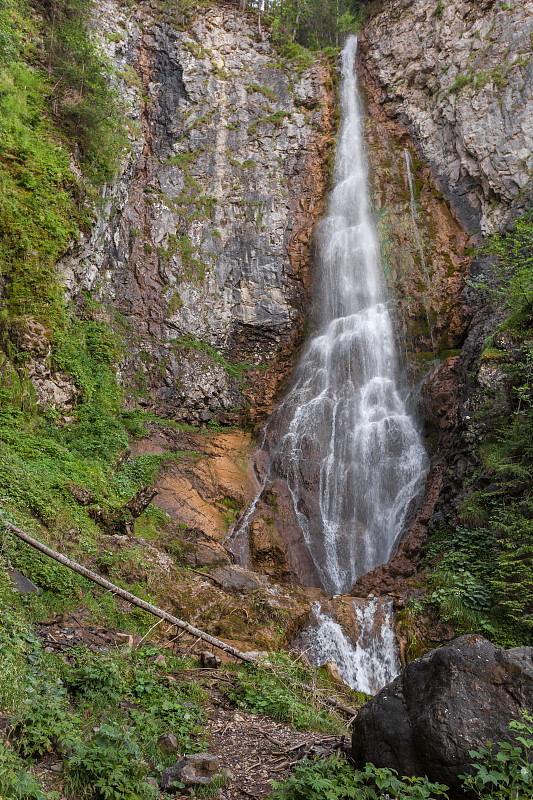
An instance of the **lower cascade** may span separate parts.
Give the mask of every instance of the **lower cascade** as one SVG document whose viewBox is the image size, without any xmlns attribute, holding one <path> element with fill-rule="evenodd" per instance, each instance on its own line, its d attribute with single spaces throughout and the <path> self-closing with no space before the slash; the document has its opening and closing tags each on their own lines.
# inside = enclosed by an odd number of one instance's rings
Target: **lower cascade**
<svg viewBox="0 0 533 800">
<path fill-rule="evenodd" d="M 318 625 L 306 629 L 301 636 L 301 642 L 306 655 L 310 662 L 316 666 L 322 666 L 329 662 L 334 662 L 343 681 L 351 688 L 373 695 L 396 677 L 400 671 L 400 661 L 398 647 L 394 631 L 392 601 L 387 598 L 370 598 L 366 601 L 355 600 L 353 604 L 355 618 L 357 625 L 357 638 L 355 644 L 350 640 L 341 627 L 331 616 L 323 612 L 319 603 L 313 603 L 313 611 Z"/>
</svg>

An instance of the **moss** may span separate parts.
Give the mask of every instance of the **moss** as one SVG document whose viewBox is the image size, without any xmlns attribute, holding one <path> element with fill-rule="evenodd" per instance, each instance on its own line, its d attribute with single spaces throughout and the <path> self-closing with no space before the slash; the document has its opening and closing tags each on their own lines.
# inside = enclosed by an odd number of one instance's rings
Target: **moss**
<svg viewBox="0 0 533 800">
<path fill-rule="evenodd" d="M 247 91 L 252 93 L 255 92 L 260 93 L 272 101 L 276 100 L 276 96 L 274 92 L 266 87 L 260 86 L 256 84 L 252 83 L 247 85 L 246 88 Z"/>
</svg>

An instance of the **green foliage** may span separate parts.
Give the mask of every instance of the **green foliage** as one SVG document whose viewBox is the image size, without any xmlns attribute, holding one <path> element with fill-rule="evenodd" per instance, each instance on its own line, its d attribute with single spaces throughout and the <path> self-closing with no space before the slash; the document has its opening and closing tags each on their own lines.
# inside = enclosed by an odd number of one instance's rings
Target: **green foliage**
<svg viewBox="0 0 533 800">
<path fill-rule="evenodd" d="M 28 687 L 31 683 L 31 674 L 28 670 L 28 657 L 34 658 L 35 651 L 38 647 L 38 642 L 32 633 L 22 613 L 14 608 L 15 591 L 4 571 L 0 569 L 0 709 L 4 709 L 8 713 L 13 713 L 20 709 L 27 695 Z M 4 542 L 1 550 L 5 550 Z"/>
<path fill-rule="evenodd" d="M 147 800 L 153 796 L 153 790 L 143 781 L 148 773 L 148 766 L 142 759 L 141 752 L 131 732 L 122 730 L 107 724 L 102 724 L 94 735 L 87 741 L 77 743 L 68 761 L 67 768 L 68 781 L 72 789 L 83 797 L 93 798 L 97 800 Z"/>
<path fill-rule="evenodd" d="M 241 382 L 244 376 L 254 366 L 248 363 L 240 364 L 236 364 L 229 362 L 217 349 L 205 342 L 195 339 L 191 335 L 180 339 L 176 339 L 172 340 L 172 344 L 177 348 L 186 348 L 203 352 L 209 356 L 213 361 L 222 365 L 228 374 L 239 382 Z"/>
<path fill-rule="evenodd" d="M 354 770 L 347 762 L 341 760 L 336 756 L 332 756 L 328 759 L 305 760 L 296 765 L 293 775 L 282 783 L 273 782 L 274 791 L 272 795 L 272 800 L 353 800 L 380 800 L 385 797 L 392 797 L 398 800 L 431 800 L 436 797 L 447 797 L 447 787 L 441 784 L 429 782 L 428 778 L 414 777 L 399 779 L 395 770 L 377 767 L 368 763 L 363 771 Z"/>
<path fill-rule="evenodd" d="M 90 658 L 80 665 L 70 680 L 69 685 L 78 700 L 88 702 L 96 706 L 114 704 L 118 703 L 121 687 L 121 682 L 117 664 L 103 659 Z"/>
<path fill-rule="evenodd" d="M 305 668 L 298 664 L 294 664 L 288 655 L 280 653 L 269 656 L 269 660 L 274 666 L 274 670 L 257 667 L 247 667 L 238 673 L 238 685 L 232 694 L 232 698 L 240 708 L 245 708 L 257 713 L 266 714 L 280 721 L 287 722 L 298 728 L 318 729 L 333 732 L 339 732 L 339 721 L 330 713 L 314 707 L 312 696 L 303 688 L 309 681 L 311 677 Z"/>
<path fill-rule="evenodd" d="M 517 222 L 511 232 L 490 236 L 477 253 L 484 258 L 484 273 L 469 283 L 508 316 L 487 341 L 482 356 L 482 363 L 489 359 L 498 369 L 512 407 L 510 413 L 495 418 L 490 389 L 479 387 L 485 402 L 475 415 L 486 431 L 479 447 L 479 468 L 464 484 L 466 494 L 453 525 L 443 527 L 432 535 L 427 551 L 427 559 L 434 567 L 429 580 L 431 601 L 442 617 L 456 626 L 459 632 L 483 632 L 505 647 L 531 642 L 533 631 L 533 501 L 531 494 L 533 475 L 533 341 L 531 334 L 533 291 L 533 223 L 528 215 Z"/>
<path fill-rule="evenodd" d="M 364 3 L 359 0 L 301 0 L 271 0 L 266 7 L 272 26 L 274 42 L 281 48 L 296 44 L 301 47 L 316 50 L 327 47 L 338 47 L 346 33 L 356 33 L 361 21 Z M 296 60 L 296 68 L 298 72 L 306 68 L 301 58 L 308 58 L 303 51 L 299 51 Z M 293 56 L 282 52 L 282 56 L 292 60 Z"/>
<path fill-rule="evenodd" d="M 84 191 L 70 168 L 69 150 L 77 154 L 86 176 L 97 186 L 114 176 L 125 144 L 123 117 L 111 87 L 113 83 L 109 65 L 89 36 L 86 22 L 92 4 L 73 0 L 54 1 L 39 7 L 40 14 L 31 13 L 30 1 L 1 0 L 0 14 L 0 269 L 6 282 L 5 292 L 11 314 L 33 314 L 47 325 L 53 325 L 64 316 L 63 294 L 55 271 L 56 261 L 77 238 L 80 228 L 88 229 L 90 221 L 82 196 Z M 44 41 L 46 70 L 34 43 Z"/>
<path fill-rule="evenodd" d="M 16 752 L 7 745 L 0 741 L 0 797 L 9 800 L 46 800 L 46 796 L 37 782 L 26 769 L 26 765 Z"/>
<path fill-rule="evenodd" d="M 440 19 L 444 10 L 446 6 L 443 0 L 438 0 L 438 1 L 432 13 L 437 19 Z"/>
<path fill-rule="evenodd" d="M 503 800 L 507 798 L 514 800 L 531 797 L 533 793 L 533 718 L 524 712 L 524 721 L 511 720 L 509 727 L 515 734 L 515 743 L 498 742 L 496 746 L 490 743 L 478 750 L 469 751 L 470 757 L 474 759 L 473 774 L 460 776 L 466 789 L 485 800 Z"/>
<path fill-rule="evenodd" d="M 254 83 L 250 83 L 245 87 L 248 92 L 257 92 L 262 94 L 270 100 L 275 101 L 276 97 L 275 93 L 270 89 L 266 87 L 261 86 Z"/>
<path fill-rule="evenodd" d="M 25 800 L 45 800 L 36 783 L 27 773 L 27 767 L 21 756 L 35 758 L 54 752 L 64 759 L 65 792 L 81 797 L 91 797 L 100 800 L 126 800 L 150 798 L 151 789 L 143 780 L 149 772 L 159 777 L 162 770 L 175 762 L 175 755 L 164 753 L 158 747 L 158 737 L 170 730 L 176 734 L 181 752 L 197 752 L 207 748 L 204 735 L 206 693 L 194 682 L 167 685 L 165 669 L 179 670 L 183 661 L 168 655 L 168 666 L 163 670 L 152 663 L 155 650 L 146 648 L 132 656 L 127 653 L 101 654 L 77 647 L 69 651 L 70 663 L 65 663 L 60 657 L 43 653 L 39 641 L 30 634 L 21 615 L 2 607 L 2 626 L 0 630 L 0 666 L 16 664 L 21 681 L 15 698 L 2 692 L 2 673 L 0 673 L 0 708 L 16 715 L 11 720 L 9 738 L 13 751 L 0 747 L 0 789 L 0 796 Z M 118 707 L 121 698 L 128 699 L 130 709 L 127 715 Z M 0 598 L 14 592 L 0 580 Z M 13 600 L 24 607 L 24 598 L 13 593 Z M 9 680 L 13 682 L 15 676 L 9 672 Z"/>
<path fill-rule="evenodd" d="M 450 88 L 449 91 L 450 94 L 458 94 L 466 87 L 471 85 L 474 81 L 474 75 L 472 74 L 465 75 L 459 74 Z"/>
<path fill-rule="evenodd" d="M 77 187 L 75 179 L 70 172 L 68 152 L 54 140 L 54 132 L 45 116 L 45 95 L 50 90 L 46 78 L 16 59 L 7 66 L 0 65 L 0 268 L 7 283 L 8 308 L 12 314 L 32 313 L 47 323 L 55 321 L 61 315 L 63 302 L 55 271 L 55 261 L 64 252 L 70 240 L 76 240 L 79 227 L 85 223 L 76 203 Z"/>
<path fill-rule="evenodd" d="M 54 0 L 50 3 L 39 0 L 45 12 L 45 46 L 49 75 L 53 84 L 52 103 L 56 118 L 69 137 L 75 141 L 79 150 L 81 166 L 95 185 L 112 180 L 116 173 L 126 144 L 125 128 L 122 121 L 123 111 L 120 107 L 113 87 L 114 77 L 111 65 L 89 34 L 87 24 L 93 3 L 79 0 Z"/>
<path fill-rule="evenodd" d="M 14 3 L 10 0 L 0 0 L 0 66 L 4 63 L 6 63 L 15 58 L 18 52 L 19 44 L 13 20 Z"/>
<path fill-rule="evenodd" d="M 495 233 L 489 237 L 479 251 L 481 255 L 491 260 L 491 267 L 487 267 L 485 274 L 469 283 L 475 288 L 488 293 L 491 299 L 496 305 L 514 313 L 521 311 L 524 307 L 530 308 L 533 301 L 533 221 L 530 215 L 518 220 L 510 233 Z"/>
<path fill-rule="evenodd" d="M 36 757 L 54 751 L 61 754 L 67 752 L 75 740 L 72 717 L 69 717 L 62 694 L 48 691 L 46 699 L 36 698 L 26 706 L 22 714 L 22 719 L 14 728 L 14 732 L 19 742 L 19 752 L 24 756 Z"/>
</svg>

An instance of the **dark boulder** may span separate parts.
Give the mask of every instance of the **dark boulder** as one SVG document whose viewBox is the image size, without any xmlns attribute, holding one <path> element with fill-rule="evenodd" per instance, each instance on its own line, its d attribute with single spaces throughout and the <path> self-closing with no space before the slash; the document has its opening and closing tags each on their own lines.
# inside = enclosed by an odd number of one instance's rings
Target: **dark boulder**
<svg viewBox="0 0 533 800">
<path fill-rule="evenodd" d="M 465 635 L 410 663 L 401 675 L 363 706 L 354 724 L 352 740 L 352 754 L 358 767 L 370 762 L 380 767 L 392 767 L 402 775 L 427 775 L 431 780 L 444 783 L 457 792 L 462 784 L 458 776 L 468 771 L 471 761 L 469 750 L 483 746 L 489 741 L 514 741 L 509 729 L 510 719 L 521 719 L 522 710 L 533 712 L 533 647 L 517 648 L 505 651 L 478 635 Z"/>
</svg>

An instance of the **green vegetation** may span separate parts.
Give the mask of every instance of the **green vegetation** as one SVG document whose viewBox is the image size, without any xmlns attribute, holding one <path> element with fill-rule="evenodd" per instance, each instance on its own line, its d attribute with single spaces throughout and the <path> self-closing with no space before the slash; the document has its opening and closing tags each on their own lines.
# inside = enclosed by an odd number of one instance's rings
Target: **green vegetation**
<svg viewBox="0 0 533 800">
<path fill-rule="evenodd" d="M 498 742 L 496 746 L 490 743 L 477 751 L 473 750 L 468 752 L 473 760 L 473 774 L 461 776 L 464 782 L 464 787 L 479 797 L 486 800 L 501 800 L 531 797 L 533 790 L 532 750 L 533 746 L 533 718 L 524 712 L 524 720 L 510 720 L 510 730 L 516 733 L 514 743 Z"/>
<path fill-rule="evenodd" d="M 271 653 L 268 658 L 272 668 L 258 669 L 241 669 L 237 676 L 238 682 L 231 696 L 239 707 L 270 716 L 280 721 L 289 723 L 297 728 L 311 729 L 334 733 L 341 733 L 343 729 L 341 720 L 319 706 L 314 705 L 313 697 L 308 685 L 312 677 L 310 670 L 302 665 L 294 662 L 286 653 Z M 361 697 L 354 693 L 356 701 Z M 327 680 L 323 687 L 327 689 Z"/>
<path fill-rule="evenodd" d="M 474 75 L 472 74 L 465 75 L 459 74 L 450 88 L 449 91 L 450 94 L 457 94 L 461 92 L 466 86 L 471 86 L 474 82 Z"/>
<path fill-rule="evenodd" d="M 163 752 L 158 745 L 159 736 L 171 730 L 177 738 L 180 751 L 199 752 L 206 746 L 201 727 L 205 719 L 204 707 L 208 695 L 194 682 L 168 684 L 164 677 L 165 671 L 153 663 L 154 649 L 146 648 L 132 656 L 126 651 L 109 654 L 95 653 L 81 647 L 70 649 L 68 661 L 43 652 L 39 641 L 31 633 L 21 614 L 14 612 L 15 598 L 10 598 L 5 576 L 0 576 L 0 606 L 5 627 L 0 630 L 0 659 L 5 659 L 7 654 L 18 663 L 16 701 L 5 672 L 0 680 L 0 708 L 12 712 L 9 726 L 11 750 L 1 744 L 0 785 L 2 796 L 41 799 L 45 796 L 28 772 L 28 765 L 44 754 L 55 754 L 64 761 L 64 786 L 77 795 L 102 800 L 132 800 L 153 797 L 152 790 L 144 779 L 149 774 L 159 778 L 162 770 L 175 762 L 175 754 Z M 181 659 L 168 655 L 166 669 L 178 670 L 189 665 Z M 128 704 L 126 714 L 119 704 L 122 700 Z"/>
<path fill-rule="evenodd" d="M 126 144 L 122 113 L 112 88 L 113 78 L 109 65 L 89 36 L 86 23 L 92 3 L 79 0 L 57 0 L 49 4 L 28 1 L 1 0 L 0 7 L 0 271 L 5 280 L 8 308 L 12 314 L 33 314 L 53 327 L 60 326 L 64 317 L 63 299 L 55 271 L 55 262 L 77 238 L 79 230 L 90 227 L 90 212 L 86 200 L 87 187 L 100 185 L 114 176 Z M 70 170 L 70 154 L 75 152 L 86 181 L 82 184 Z M 43 41 L 44 57 L 36 45 L 39 40 Z"/>
<path fill-rule="evenodd" d="M 438 1 L 432 13 L 436 18 L 440 19 L 444 10 L 446 6 L 443 0 L 438 0 Z"/>
<path fill-rule="evenodd" d="M 376 767 L 372 764 L 367 764 L 364 770 L 355 770 L 345 761 L 334 755 L 327 759 L 304 760 L 295 766 L 294 773 L 289 779 L 280 783 L 273 782 L 272 800 L 379 800 L 385 797 L 393 797 L 397 800 L 431 800 L 438 797 L 448 797 L 446 785 L 431 782 L 425 777 L 409 777 L 399 778 L 395 770 Z M 461 776 L 464 788 L 482 800 L 513 800 L 530 797 L 533 787 L 533 770 L 531 764 L 531 751 L 533 747 L 533 718 L 524 713 L 524 720 L 511 720 L 509 728 L 515 734 L 513 743 L 500 742 L 495 745 L 488 743 L 486 747 L 469 751 L 473 760 L 471 773 Z"/>
<path fill-rule="evenodd" d="M 474 417 L 483 434 L 477 449 L 478 467 L 464 482 L 465 497 L 457 515 L 433 533 L 427 548 L 426 564 L 432 567 L 428 581 L 430 601 L 443 619 L 452 623 L 458 632 L 481 632 L 503 646 L 531 643 L 533 639 L 533 503 L 531 495 L 533 472 L 533 337 L 531 331 L 533 318 L 533 224 L 529 217 L 518 220 L 512 232 L 490 236 L 479 252 L 485 259 L 484 273 L 469 284 L 507 316 L 485 343 L 482 359 L 499 371 L 502 389 L 483 389 L 483 402 Z"/>
<path fill-rule="evenodd" d="M 475 289 L 486 292 L 492 302 L 510 312 L 524 315 L 530 310 L 533 302 L 533 249 L 531 244 L 533 237 L 533 222 L 530 215 L 517 221 L 512 232 L 506 234 L 496 233 L 489 238 L 480 250 L 480 255 L 491 258 L 491 265 L 484 274 L 469 282 Z"/>
<path fill-rule="evenodd" d="M 263 94 L 264 96 L 273 101 L 277 100 L 276 99 L 276 94 L 270 89 L 253 83 L 246 86 L 246 90 L 249 92 L 255 92 Z"/>
<path fill-rule="evenodd" d="M 364 771 L 355 771 L 349 764 L 332 755 L 329 759 L 305 760 L 296 766 L 292 777 L 283 783 L 274 783 L 273 800 L 355 800 L 380 800 L 384 797 L 393 797 L 397 800 L 432 800 L 437 797 L 447 797 L 447 787 L 441 784 L 429 782 L 425 777 L 398 778 L 396 770 L 385 768 L 378 768 L 371 764 L 367 764 Z"/>
<path fill-rule="evenodd" d="M 327 47 L 338 47 L 347 33 L 355 33 L 368 3 L 364 0 L 302 0 L 270 0 L 262 6 L 267 20 L 272 26 L 274 40 L 282 49 L 284 45 L 298 45 L 315 51 Z M 248 0 L 248 8 L 258 8 L 258 0 Z M 282 52 L 282 56 L 289 60 L 294 56 Z"/>
<path fill-rule="evenodd" d="M 288 112 L 281 110 L 279 110 L 261 119 L 255 121 L 249 126 L 248 130 L 249 134 L 254 132 L 258 125 L 263 124 L 271 124 L 277 127 L 281 126 L 285 118 L 289 116 Z"/>
</svg>

